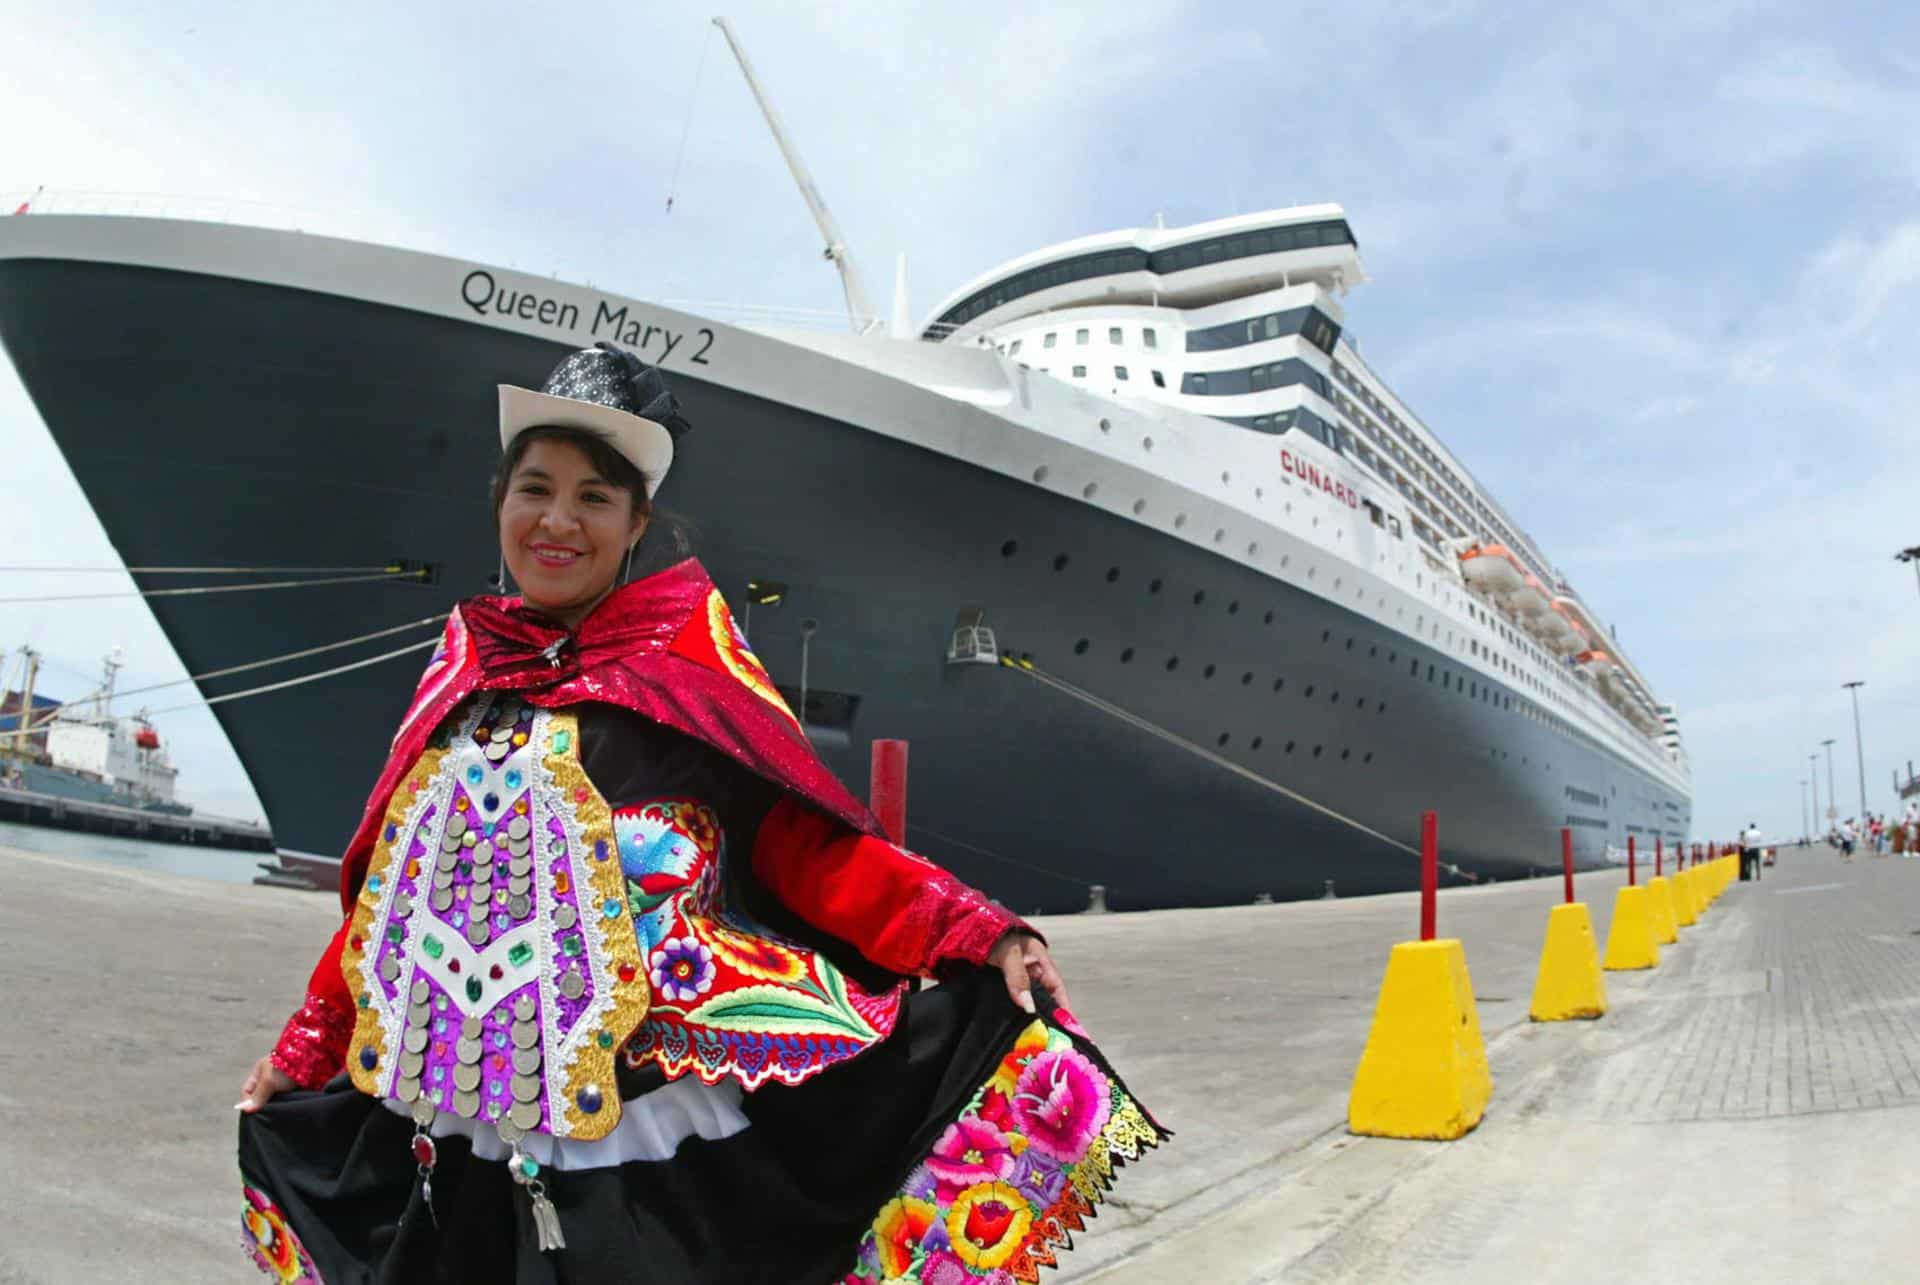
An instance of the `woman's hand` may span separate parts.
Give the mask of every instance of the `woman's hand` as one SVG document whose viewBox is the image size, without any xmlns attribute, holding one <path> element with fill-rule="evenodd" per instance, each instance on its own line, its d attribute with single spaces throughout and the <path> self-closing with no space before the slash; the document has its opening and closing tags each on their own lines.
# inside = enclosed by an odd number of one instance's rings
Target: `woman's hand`
<svg viewBox="0 0 1920 1285">
<path fill-rule="evenodd" d="M 252 1114 L 278 1094 L 297 1087 L 292 1079 L 266 1056 L 256 1062 L 243 1083 L 241 1100 L 235 1104 L 235 1109 Z"/>
<path fill-rule="evenodd" d="M 1070 1009 L 1065 984 L 1045 944 L 1029 933 L 1009 931 L 993 948 L 988 957 L 988 964 L 1002 971 L 1010 997 L 1016 1005 L 1029 1014 L 1036 1012 L 1030 986 L 1036 981 L 1045 986 L 1058 1006 Z"/>
</svg>

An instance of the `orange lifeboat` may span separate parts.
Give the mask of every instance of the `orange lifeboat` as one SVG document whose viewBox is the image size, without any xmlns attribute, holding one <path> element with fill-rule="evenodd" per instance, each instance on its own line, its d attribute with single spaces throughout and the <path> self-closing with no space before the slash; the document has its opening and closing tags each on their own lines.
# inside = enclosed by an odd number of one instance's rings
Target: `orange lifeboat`
<svg viewBox="0 0 1920 1285">
<path fill-rule="evenodd" d="M 1592 642 L 1561 600 L 1556 599 L 1551 605 L 1551 611 L 1542 623 L 1542 629 L 1547 645 L 1563 656 L 1575 656 L 1589 647 Z"/>
<path fill-rule="evenodd" d="M 1469 585 L 1502 598 L 1524 588 L 1526 573 L 1508 549 L 1501 544 L 1471 546 L 1458 554 L 1463 576 Z"/>
<path fill-rule="evenodd" d="M 1603 684 L 1611 683 L 1616 673 L 1616 667 L 1612 658 L 1606 651 L 1590 649 L 1580 652 L 1574 659 L 1577 670 Z"/>
<path fill-rule="evenodd" d="M 1551 612 L 1551 601 L 1541 581 L 1531 574 L 1527 574 L 1521 588 L 1513 597 L 1513 605 L 1519 614 L 1530 622 L 1536 622 Z"/>
<path fill-rule="evenodd" d="M 136 730 L 134 737 L 135 744 L 139 749 L 152 750 L 158 749 L 160 745 L 160 740 L 157 733 L 153 728 L 142 726 Z"/>
</svg>

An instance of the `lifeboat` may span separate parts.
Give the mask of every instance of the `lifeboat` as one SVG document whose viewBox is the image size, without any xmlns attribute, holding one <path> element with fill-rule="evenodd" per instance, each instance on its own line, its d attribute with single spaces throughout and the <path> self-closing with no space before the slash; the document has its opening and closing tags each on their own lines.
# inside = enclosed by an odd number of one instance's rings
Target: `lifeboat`
<svg viewBox="0 0 1920 1285">
<path fill-rule="evenodd" d="M 1521 590 L 1525 586 L 1526 574 L 1509 550 L 1501 544 L 1471 546 L 1458 554 L 1462 575 L 1470 586 L 1499 597 L 1504 598 Z"/>
<path fill-rule="evenodd" d="M 1551 613 L 1551 601 L 1541 581 L 1531 574 L 1527 574 L 1519 590 L 1513 595 L 1512 604 L 1518 614 L 1530 624 Z"/>
<path fill-rule="evenodd" d="M 1603 684 L 1611 684 L 1617 670 L 1610 655 L 1603 650 L 1589 649 L 1579 653 L 1573 658 L 1577 671 Z"/>
<path fill-rule="evenodd" d="M 1549 612 L 1542 620 L 1538 630 L 1547 646 L 1563 656 L 1574 656 L 1590 647 L 1591 642 L 1587 634 L 1572 618 L 1559 601 L 1554 601 Z"/>
<path fill-rule="evenodd" d="M 153 728 L 142 726 L 136 730 L 134 738 L 135 744 L 139 749 L 148 750 L 155 750 L 159 748 L 160 742 L 157 732 Z"/>
</svg>

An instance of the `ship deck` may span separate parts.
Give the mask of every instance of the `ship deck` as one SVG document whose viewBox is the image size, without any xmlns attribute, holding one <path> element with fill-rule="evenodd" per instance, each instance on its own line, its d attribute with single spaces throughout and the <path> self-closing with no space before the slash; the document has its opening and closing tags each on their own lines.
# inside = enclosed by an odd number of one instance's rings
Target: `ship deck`
<svg viewBox="0 0 1920 1285">
<path fill-rule="evenodd" d="M 1059 1281 L 1609 1281 L 1621 1279 L 1904 1279 L 1920 1240 L 1897 1201 L 1920 1096 L 1920 1032 L 1909 1019 L 1920 992 L 1910 925 L 1920 913 L 1920 863 L 1862 858 L 1848 866 L 1824 849 L 1786 849 L 1761 884 L 1735 884 L 1652 972 L 1608 975 L 1609 1016 L 1595 1023 L 1529 1024 L 1526 1013 L 1547 908 L 1558 899 L 1557 879 L 1442 892 L 1440 929 L 1464 941 L 1494 1077 L 1494 1100 L 1477 1132 L 1447 1146 L 1350 1138 L 1343 1129 L 1345 1098 L 1388 950 L 1416 924 L 1413 896 L 1044 919 L 1080 1013 L 1138 1096 L 1179 1136 L 1123 1175 L 1114 1199 L 1065 1261 Z M 333 897 L 274 892 L 0 850 L 0 931 L 10 943 L 0 978 L 15 1000 L 0 1018 L 10 1122 L 0 1155 L 23 1180 L 0 1213 L 0 1267 L 25 1280 L 241 1280 L 248 1271 L 238 1254 L 230 1102 L 248 1063 L 269 1045 L 338 916 Z M 1604 938 L 1619 871 L 1578 877 Z M 85 1093 L 42 1072 L 65 1064 L 93 1067 Z M 74 951 L 71 925 L 84 922 L 104 950 Z M 79 1219 L 110 1234 L 74 1236 Z"/>
</svg>

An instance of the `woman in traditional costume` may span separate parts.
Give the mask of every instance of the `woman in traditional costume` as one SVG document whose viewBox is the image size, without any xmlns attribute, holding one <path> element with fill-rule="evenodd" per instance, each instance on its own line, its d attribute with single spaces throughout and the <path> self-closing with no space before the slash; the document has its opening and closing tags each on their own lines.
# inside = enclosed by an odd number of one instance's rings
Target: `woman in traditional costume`
<svg viewBox="0 0 1920 1285">
<path fill-rule="evenodd" d="M 503 562 L 523 596 L 471 598 L 453 610 L 342 864 L 343 922 L 313 972 L 306 1000 L 244 1083 L 239 1148 L 247 1245 L 260 1267 L 287 1282 L 923 1282 L 1034 1281 L 1103 1198 L 1115 1168 L 1164 1138 L 1064 1007 L 1066 992 L 1040 935 L 1005 909 L 894 843 L 822 763 L 695 560 L 622 584 L 685 423 L 657 371 L 604 344 L 568 355 L 539 392 L 503 386 L 495 509 Z"/>
</svg>

